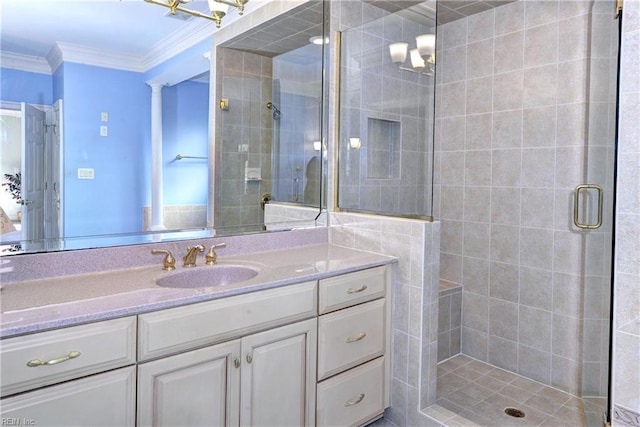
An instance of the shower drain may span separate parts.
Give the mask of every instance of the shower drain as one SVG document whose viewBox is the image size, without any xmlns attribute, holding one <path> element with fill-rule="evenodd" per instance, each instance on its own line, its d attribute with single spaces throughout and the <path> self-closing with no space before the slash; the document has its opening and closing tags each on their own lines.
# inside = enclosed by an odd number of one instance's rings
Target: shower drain
<svg viewBox="0 0 640 427">
<path fill-rule="evenodd" d="M 506 414 L 512 417 L 519 418 L 523 418 L 525 417 L 525 413 L 523 411 L 516 408 L 510 407 L 506 407 L 504 410 L 505 414 Z"/>
</svg>

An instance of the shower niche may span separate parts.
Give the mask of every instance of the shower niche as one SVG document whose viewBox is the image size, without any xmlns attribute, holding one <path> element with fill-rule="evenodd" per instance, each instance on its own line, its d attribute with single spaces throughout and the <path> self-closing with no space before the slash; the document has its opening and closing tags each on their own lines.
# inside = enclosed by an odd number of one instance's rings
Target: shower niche
<svg viewBox="0 0 640 427">
<path fill-rule="evenodd" d="M 367 119 L 367 136 L 368 146 L 366 150 L 367 160 L 367 179 L 400 179 L 401 122 L 397 121 L 369 118 Z"/>
</svg>

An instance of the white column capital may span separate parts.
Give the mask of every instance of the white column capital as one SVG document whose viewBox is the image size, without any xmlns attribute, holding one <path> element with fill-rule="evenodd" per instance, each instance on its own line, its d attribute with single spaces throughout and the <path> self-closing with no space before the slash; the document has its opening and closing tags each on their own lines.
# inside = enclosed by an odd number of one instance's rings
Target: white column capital
<svg viewBox="0 0 640 427">
<path fill-rule="evenodd" d="M 161 92 L 163 88 L 166 85 L 159 83 L 151 83 L 147 82 L 147 85 L 151 87 L 153 93 L 154 92 Z"/>
</svg>

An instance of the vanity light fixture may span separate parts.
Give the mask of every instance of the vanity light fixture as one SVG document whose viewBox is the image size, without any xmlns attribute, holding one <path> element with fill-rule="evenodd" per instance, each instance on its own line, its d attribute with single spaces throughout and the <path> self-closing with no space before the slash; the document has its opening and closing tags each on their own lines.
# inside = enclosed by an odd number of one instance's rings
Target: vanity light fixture
<svg viewBox="0 0 640 427">
<path fill-rule="evenodd" d="M 178 11 L 202 18 L 212 20 L 216 23 L 216 27 L 220 29 L 221 25 L 222 19 L 227 13 L 229 6 L 232 6 L 238 9 L 238 14 L 243 16 L 245 4 L 250 0 L 208 0 L 208 6 L 211 13 L 210 15 L 199 11 L 190 9 L 185 6 L 192 0 L 144 0 L 147 2 L 169 8 L 174 15 Z"/>
<path fill-rule="evenodd" d="M 416 37 L 416 48 L 409 49 L 409 44 L 404 42 L 393 43 L 389 45 L 389 51 L 392 62 L 396 64 L 399 70 L 412 72 L 429 76 L 433 76 L 435 68 L 435 35 L 431 34 L 424 34 Z M 409 53 L 409 59 L 412 67 L 407 67 L 403 65 L 407 58 L 407 53 Z"/>
</svg>

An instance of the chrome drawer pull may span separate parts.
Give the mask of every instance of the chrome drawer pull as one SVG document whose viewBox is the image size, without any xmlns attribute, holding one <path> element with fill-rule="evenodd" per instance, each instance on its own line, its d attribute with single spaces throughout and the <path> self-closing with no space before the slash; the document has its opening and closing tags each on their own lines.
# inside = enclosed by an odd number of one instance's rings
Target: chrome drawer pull
<svg viewBox="0 0 640 427">
<path fill-rule="evenodd" d="M 365 332 L 361 332 L 357 337 L 349 337 L 346 339 L 346 343 L 351 343 L 359 341 L 365 338 L 367 334 Z"/>
<path fill-rule="evenodd" d="M 82 354 L 78 351 L 71 351 L 68 355 L 55 359 L 47 361 L 43 361 L 39 359 L 34 359 L 27 362 L 27 366 L 31 367 L 35 367 L 47 365 L 53 365 L 61 363 L 71 359 L 74 359 L 80 356 Z"/>
<path fill-rule="evenodd" d="M 358 404 L 365 398 L 365 394 L 363 393 L 361 393 L 358 397 L 347 401 L 344 404 L 345 407 L 353 406 Z"/>
<path fill-rule="evenodd" d="M 346 292 L 349 294 L 358 293 L 363 291 L 367 289 L 367 287 L 366 285 L 362 285 L 361 287 L 357 289 L 349 288 Z"/>
</svg>

